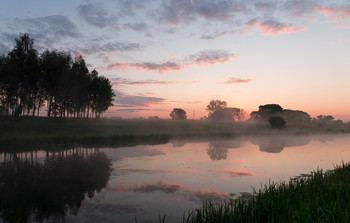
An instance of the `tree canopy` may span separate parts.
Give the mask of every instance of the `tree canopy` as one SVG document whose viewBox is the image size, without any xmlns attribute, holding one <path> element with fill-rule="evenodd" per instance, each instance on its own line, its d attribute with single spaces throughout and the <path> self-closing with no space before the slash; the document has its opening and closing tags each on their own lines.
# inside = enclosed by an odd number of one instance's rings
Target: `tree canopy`
<svg viewBox="0 0 350 223">
<path fill-rule="evenodd" d="M 251 112 L 250 116 L 250 120 L 261 121 L 268 121 L 270 117 L 277 116 L 279 116 L 283 118 L 287 123 L 310 123 L 311 119 L 310 115 L 307 113 L 302 111 L 286 109 L 283 109 L 280 105 L 276 104 L 265 104 L 267 105 L 263 105 L 259 106 L 259 110 Z"/>
<path fill-rule="evenodd" d="M 211 100 L 206 109 L 209 113 L 207 118 L 218 121 L 242 121 L 244 118 L 246 113 L 243 109 L 237 108 L 227 107 L 227 105 L 226 101 L 215 100 Z"/>
<path fill-rule="evenodd" d="M 173 120 L 174 119 L 182 120 L 187 119 L 186 111 L 180 108 L 175 108 L 171 111 L 170 116 Z"/>
<path fill-rule="evenodd" d="M 209 119 L 220 121 L 233 121 L 233 122 L 237 121 L 241 121 L 244 119 L 245 113 L 243 109 L 237 108 L 221 108 L 223 109 L 218 109 L 209 116 Z"/>
<path fill-rule="evenodd" d="M 269 118 L 268 121 L 271 127 L 275 129 L 282 129 L 286 127 L 286 121 L 280 116 L 273 116 Z"/>
<path fill-rule="evenodd" d="M 227 104 L 226 101 L 214 100 L 213 100 L 207 105 L 206 109 L 209 113 L 209 116 L 213 114 L 216 110 L 221 109 L 222 109 L 226 108 Z"/>
<path fill-rule="evenodd" d="M 80 56 L 73 59 L 69 52 L 53 50 L 46 50 L 41 55 L 33 48 L 34 40 L 27 34 L 22 34 L 16 39 L 16 44 L 13 50 L 9 52 L 7 56 L 3 55 L 0 58 L 0 104 L 1 112 L 7 115 L 20 116 L 26 115 L 39 116 L 39 109 L 45 106 L 47 107 L 47 117 L 88 117 L 92 114 L 98 117 L 111 106 L 114 95 L 110 81 L 106 77 L 100 76 L 96 70 L 90 72 L 87 67 L 84 59 Z"/>
</svg>

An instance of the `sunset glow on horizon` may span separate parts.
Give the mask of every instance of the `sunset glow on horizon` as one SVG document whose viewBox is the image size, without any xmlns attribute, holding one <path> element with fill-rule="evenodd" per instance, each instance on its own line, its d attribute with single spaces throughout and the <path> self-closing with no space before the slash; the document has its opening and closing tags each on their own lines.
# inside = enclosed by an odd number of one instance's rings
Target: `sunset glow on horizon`
<svg viewBox="0 0 350 223">
<path fill-rule="evenodd" d="M 34 46 L 40 53 L 47 49 L 55 49 L 69 51 L 75 56 L 82 55 L 90 70 L 95 69 L 102 75 L 110 78 L 115 94 L 113 106 L 101 116 L 106 117 L 134 118 L 156 116 L 160 118 L 170 118 L 169 114 L 173 108 L 181 108 L 185 110 L 189 119 L 197 119 L 209 115 L 205 109 L 209 102 L 216 99 L 226 101 L 228 106 L 244 109 L 248 114 L 258 109 L 259 105 L 270 104 L 279 104 L 285 109 L 302 110 L 314 117 L 321 115 L 331 115 L 338 119 L 350 122 L 350 105 L 347 101 L 350 95 L 350 2 L 346 0 L 333 1 L 319 0 L 298 1 L 292 0 L 171 0 L 68 1 L 44 1 L 5 0 L 0 3 L 0 29 L 0 54 L 6 54 L 13 48 L 20 33 L 27 33 L 35 40 Z"/>
</svg>

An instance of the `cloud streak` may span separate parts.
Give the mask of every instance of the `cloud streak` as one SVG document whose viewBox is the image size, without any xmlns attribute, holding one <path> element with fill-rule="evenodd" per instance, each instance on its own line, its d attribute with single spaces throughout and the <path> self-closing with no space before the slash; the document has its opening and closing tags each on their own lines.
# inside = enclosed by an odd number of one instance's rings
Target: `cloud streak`
<svg viewBox="0 0 350 223">
<path fill-rule="evenodd" d="M 216 170 L 213 172 L 219 173 L 223 173 L 227 175 L 227 176 L 220 177 L 220 179 L 226 179 L 238 177 L 247 176 L 259 176 L 255 174 L 247 171 L 238 170 L 228 169 L 224 169 L 222 170 Z"/>
<path fill-rule="evenodd" d="M 95 27 L 102 28 L 106 27 L 106 26 L 115 24 L 118 20 L 119 19 L 115 16 L 106 16 L 108 15 L 107 11 L 103 8 L 101 4 L 93 4 L 90 3 L 86 4 L 82 4 L 76 7 L 79 16 L 87 23 Z"/>
<path fill-rule="evenodd" d="M 127 23 L 123 25 L 123 28 L 126 29 L 132 30 L 136 31 L 141 32 L 147 31 L 149 28 L 149 26 L 147 24 L 143 23 Z"/>
<path fill-rule="evenodd" d="M 76 26 L 70 19 L 65 16 L 61 15 L 52 15 L 50 16 L 31 18 L 22 19 L 18 18 L 14 19 L 14 27 L 18 28 L 21 30 L 31 34 L 31 36 L 48 46 L 50 46 L 54 43 L 64 38 L 72 38 L 76 39 L 81 37 Z"/>
<path fill-rule="evenodd" d="M 105 53 L 114 52 L 118 52 L 137 51 L 143 49 L 143 47 L 141 44 L 129 42 L 122 42 L 118 41 L 105 43 L 106 44 L 101 44 L 99 40 L 94 40 L 96 41 L 92 41 L 85 47 L 73 47 L 73 51 L 80 53 L 78 54 L 86 55 L 99 54 L 98 57 L 103 57 L 104 52 Z"/>
<path fill-rule="evenodd" d="M 350 14 L 350 5 L 337 5 L 333 4 L 331 5 L 319 8 L 319 12 L 323 14 L 328 17 L 332 17 L 331 20 L 325 22 L 328 23 L 336 23 L 341 22 L 349 18 Z"/>
<path fill-rule="evenodd" d="M 132 81 L 121 78 L 112 78 L 113 83 L 114 83 L 118 85 L 166 85 L 179 84 L 183 82 L 173 81 L 166 81 L 150 80 L 146 80 Z"/>
<path fill-rule="evenodd" d="M 243 79 L 230 77 L 230 79 L 229 77 L 226 81 L 222 82 L 216 82 L 219 84 L 235 84 L 248 83 L 254 80 L 252 79 Z"/>
<path fill-rule="evenodd" d="M 125 185 L 115 186 L 107 186 L 107 190 L 111 191 L 126 192 L 152 193 L 156 192 L 160 192 L 171 195 L 177 193 L 182 196 L 186 199 L 191 201 L 195 201 L 197 202 L 205 200 L 216 201 L 232 198 L 232 197 L 229 193 L 213 191 L 214 190 L 208 190 L 204 189 L 200 190 L 194 190 L 190 188 L 187 188 L 179 184 L 172 184 L 162 180 L 151 183 L 147 182 L 143 184 L 136 184 L 132 186 Z"/>
<path fill-rule="evenodd" d="M 118 174 L 122 175 L 132 173 L 150 174 L 158 174 L 163 173 L 178 174 L 176 173 L 185 174 L 203 174 L 199 171 L 193 170 L 169 170 L 151 169 L 139 169 L 135 168 L 137 169 L 117 169 L 114 171 Z"/>
<path fill-rule="evenodd" d="M 246 23 L 247 26 L 250 27 L 256 27 L 260 30 L 262 34 L 267 35 L 273 35 L 277 34 L 290 33 L 303 31 L 303 29 L 301 28 L 299 28 L 292 24 L 288 24 L 276 21 L 271 19 L 267 20 L 260 21 L 260 19 L 256 18 L 254 18 Z"/>
<path fill-rule="evenodd" d="M 112 63 L 107 66 L 102 68 L 104 70 L 120 69 L 126 71 L 130 67 L 137 68 L 135 69 L 156 72 L 163 74 L 170 71 L 178 71 L 192 65 L 212 65 L 218 63 L 225 63 L 230 61 L 236 58 L 236 55 L 222 50 L 206 50 L 189 56 L 181 60 L 175 61 L 168 61 L 161 63 L 150 62 L 134 63 L 120 63 L 118 62 Z"/>
<path fill-rule="evenodd" d="M 173 61 L 169 61 L 162 63 L 146 62 L 130 64 L 130 66 L 135 68 L 139 70 L 154 71 L 156 71 L 162 74 L 171 71 L 176 71 L 180 70 L 184 68 L 184 66 Z"/>
<path fill-rule="evenodd" d="M 154 104 L 161 104 L 165 102 L 165 99 L 163 98 L 155 97 L 151 97 L 136 95 L 127 95 L 120 91 L 116 90 L 114 91 L 115 95 L 114 100 L 115 107 L 126 107 L 134 109 L 134 107 L 140 108 L 141 107 L 148 107 Z"/>
<path fill-rule="evenodd" d="M 177 25 L 181 23 L 186 23 L 193 22 L 201 18 L 207 20 L 212 20 L 227 21 L 231 18 L 238 14 L 244 13 L 248 11 L 245 1 L 233 1 L 229 0 L 213 1 L 205 1 L 199 0 L 185 1 L 172 0 L 168 1 L 164 1 L 161 6 L 159 10 L 159 14 L 158 18 L 161 23 L 166 24 L 170 24 Z"/>
</svg>

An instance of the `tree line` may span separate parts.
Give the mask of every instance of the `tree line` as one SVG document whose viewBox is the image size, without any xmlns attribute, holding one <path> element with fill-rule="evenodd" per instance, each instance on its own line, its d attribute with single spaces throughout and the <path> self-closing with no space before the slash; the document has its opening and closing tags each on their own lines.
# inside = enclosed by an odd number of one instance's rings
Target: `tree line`
<svg viewBox="0 0 350 223">
<path fill-rule="evenodd" d="M 231 107 L 227 107 L 226 101 L 216 100 L 211 100 L 205 109 L 208 111 L 208 117 L 202 118 L 215 121 L 238 122 L 246 120 L 250 122 L 267 122 L 274 128 L 285 128 L 287 123 L 300 124 L 316 124 L 322 126 L 332 124 L 339 124 L 344 123 L 340 120 L 335 120 L 333 116 L 329 115 L 320 115 L 312 119 L 308 113 L 298 110 L 284 109 L 278 104 L 272 104 L 260 105 L 258 111 L 254 111 L 249 114 L 249 119 L 245 110 L 239 108 Z M 174 108 L 170 114 L 171 119 L 187 119 L 186 111 L 180 108 Z"/>
<path fill-rule="evenodd" d="M 47 106 L 47 117 L 98 117 L 110 107 L 113 106 L 113 94 L 112 86 L 108 78 L 99 75 L 96 70 L 89 71 L 83 58 L 79 56 L 73 59 L 71 54 L 65 51 L 51 50 L 45 50 L 41 55 L 33 46 L 35 41 L 27 34 L 20 34 L 19 38 L 15 38 L 16 43 L 13 50 L 9 51 L 7 55 L 0 56 L 0 114 L 15 116 L 39 116 L 40 108 Z"/>
<path fill-rule="evenodd" d="M 213 100 L 207 105 L 206 109 L 208 112 L 208 117 L 204 118 L 207 119 L 218 121 L 228 121 L 237 122 L 245 120 L 246 114 L 245 110 L 239 108 L 231 107 L 227 107 L 227 105 L 226 101 L 214 100 Z M 170 117 L 173 119 L 187 119 L 187 115 L 186 111 L 181 108 L 175 108 L 170 112 Z"/>
</svg>

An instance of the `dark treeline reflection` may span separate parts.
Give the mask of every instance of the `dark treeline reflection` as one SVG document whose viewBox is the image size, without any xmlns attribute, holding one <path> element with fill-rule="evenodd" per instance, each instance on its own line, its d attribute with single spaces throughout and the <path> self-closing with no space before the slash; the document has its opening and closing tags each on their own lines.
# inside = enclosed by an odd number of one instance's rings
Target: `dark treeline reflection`
<svg viewBox="0 0 350 223">
<path fill-rule="evenodd" d="M 241 147 L 241 140 L 237 139 L 235 140 L 217 140 L 209 142 L 208 145 L 207 153 L 212 160 L 217 160 L 226 159 L 227 157 L 228 149 L 233 148 L 237 148 Z"/>
<path fill-rule="evenodd" d="M 111 162 L 104 153 L 99 152 L 95 150 L 79 149 L 64 151 L 53 153 L 46 153 L 46 158 L 42 160 L 38 159 L 35 152 L 29 153 L 13 154 L 5 153 L 1 154 L 0 175 L 0 209 L 1 217 L 4 222 L 26 222 L 30 220 L 41 222 L 46 219 L 52 220 L 63 220 L 68 213 L 76 215 L 86 195 L 91 199 L 97 191 L 98 192 L 106 186 L 110 176 L 111 170 Z"/>
<path fill-rule="evenodd" d="M 251 143 L 259 146 L 260 147 L 260 151 L 264 152 L 273 153 L 278 153 L 282 152 L 283 149 L 287 147 L 302 146 L 308 144 L 311 140 L 311 136 L 293 136 L 295 137 L 280 135 L 271 135 L 273 136 L 256 137 L 251 139 L 250 141 Z"/>
<path fill-rule="evenodd" d="M 208 154 L 211 160 L 219 160 L 226 159 L 228 154 L 228 150 L 231 149 L 240 148 L 244 142 L 249 142 L 255 145 L 259 146 L 260 152 L 275 153 L 279 153 L 283 151 L 287 147 L 291 147 L 307 145 L 312 139 L 317 140 L 321 142 L 325 142 L 333 140 L 335 136 L 331 135 L 314 135 L 298 136 L 276 135 L 269 136 L 257 136 L 249 138 L 244 139 L 240 138 L 227 140 L 229 139 L 216 140 L 210 141 L 208 144 L 207 154 Z"/>
</svg>

